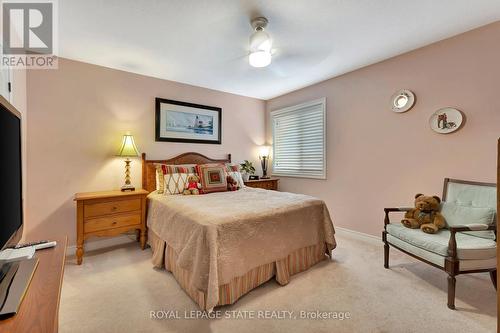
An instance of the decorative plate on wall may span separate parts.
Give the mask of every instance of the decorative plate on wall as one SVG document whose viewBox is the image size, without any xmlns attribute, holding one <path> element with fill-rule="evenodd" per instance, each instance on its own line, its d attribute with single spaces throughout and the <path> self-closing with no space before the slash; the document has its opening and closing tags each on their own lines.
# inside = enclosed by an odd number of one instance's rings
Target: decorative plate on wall
<svg viewBox="0 0 500 333">
<path fill-rule="evenodd" d="M 430 117 L 429 122 L 431 129 L 438 133 L 442 134 L 446 134 L 451 133 L 456 131 L 463 125 L 464 117 L 461 111 L 451 107 L 447 107 L 438 110 Z"/>
<path fill-rule="evenodd" d="M 415 102 L 415 95 L 411 91 L 406 89 L 402 89 L 402 90 L 396 92 L 391 98 L 391 105 L 392 111 L 400 113 L 405 112 L 409 110 L 414 106 Z"/>
</svg>

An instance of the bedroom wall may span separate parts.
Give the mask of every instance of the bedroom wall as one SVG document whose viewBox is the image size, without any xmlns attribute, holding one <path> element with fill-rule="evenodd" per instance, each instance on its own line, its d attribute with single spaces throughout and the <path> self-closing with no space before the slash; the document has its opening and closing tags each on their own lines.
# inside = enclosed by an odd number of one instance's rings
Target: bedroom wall
<svg viewBox="0 0 500 333">
<path fill-rule="evenodd" d="M 239 162 L 245 159 L 258 160 L 258 145 L 263 145 L 265 138 L 265 101 L 130 73 L 66 59 L 59 59 L 59 70 L 30 70 L 27 77 L 29 118 L 28 125 L 28 175 L 27 230 L 32 238 L 52 237 L 56 235 L 68 235 L 70 245 L 76 243 L 74 194 L 78 192 L 117 189 L 124 183 L 124 159 L 114 157 L 120 145 L 122 135 L 127 131 L 133 133 L 140 152 L 146 152 L 149 159 L 168 158 L 189 151 L 195 151 L 216 158 L 223 158 L 228 153 L 232 153 L 233 161 Z M 223 107 L 222 145 L 155 142 L 154 132 L 155 96 L 200 104 Z M 141 187 L 141 172 L 140 157 L 132 162 L 132 184 Z"/>
<path fill-rule="evenodd" d="M 327 97 L 327 180 L 316 180 L 281 177 L 280 186 L 282 190 L 305 193 L 322 198 L 328 205 L 336 226 L 374 235 L 380 236 L 383 224 L 383 207 L 404 206 L 413 203 L 414 194 L 418 192 L 441 195 L 443 178 L 447 177 L 490 182 L 496 182 L 496 150 L 497 140 L 500 135 L 500 42 L 500 21 L 492 24 L 408 53 L 267 101 L 267 133 L 268 143 L 272 141 L 269 117 L 269 111 L 322 97 Z M 445 135 L 437 134 L 429 128 L 428 119 L 435 110 L 448 106 L 453 106 L 463 111 L 467 118 L 465 126 L 456 133 Z M 390 109 L 390 96 L 402 87 L 410 89 L 416 94 L 417 102 L 413 109 L 403 114 L 393 113 Z"/>
</svg>

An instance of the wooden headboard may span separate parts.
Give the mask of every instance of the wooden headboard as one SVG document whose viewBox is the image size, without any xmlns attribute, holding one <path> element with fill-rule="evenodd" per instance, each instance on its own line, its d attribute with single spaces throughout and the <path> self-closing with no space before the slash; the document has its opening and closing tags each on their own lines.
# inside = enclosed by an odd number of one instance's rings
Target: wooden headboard
<svg viewBox="0 0 500 333">
<path fill-rule="evenodd" d="M 198 153 L 194 152 L 187 152 L 174 157 L 169 159 L 161 160 L 146 160 L 146 154 L 142 152 L 142 188 L 150 192 L 154 191 L 156 188 L 156 169 L 155 164 L 159 163 L 164 164 L 174 165 L 185 164 L 194 164 L 217 163 L 231 163 L 231 154 L 227 154 L 227 159 L 214 159 L 210 158 Z"/>
</svg>

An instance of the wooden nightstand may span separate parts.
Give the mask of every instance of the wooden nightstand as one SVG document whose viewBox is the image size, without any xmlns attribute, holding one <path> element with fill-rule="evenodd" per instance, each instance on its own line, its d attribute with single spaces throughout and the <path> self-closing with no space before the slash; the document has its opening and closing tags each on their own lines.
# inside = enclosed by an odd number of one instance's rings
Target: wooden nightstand
<svg viewBox="0 0 500 333">
<path fill-rule="evenodd" d="M 148 194 L 147 190 L 141 189 L 129 192 L 115 191 L 76 193 L 74 199 L 77 203 L 77 262 L 80 266 L 82 262 L 84 252 L 83 247 L 84 241 L 91 236 L 114 236 L 132 230 L 139 230 L 141 246 L 144 250 L 146 243 L 146 197 Z"/>
<path fill-rule="evenodd" d="M 278 185 L 279 179 L 277 178 L 269 178 L 269 179 L 249 180 L 244 182 L 245 185 L 249 187 L 266 189 L 269 190 L 278 190 Z"/>
</svg>

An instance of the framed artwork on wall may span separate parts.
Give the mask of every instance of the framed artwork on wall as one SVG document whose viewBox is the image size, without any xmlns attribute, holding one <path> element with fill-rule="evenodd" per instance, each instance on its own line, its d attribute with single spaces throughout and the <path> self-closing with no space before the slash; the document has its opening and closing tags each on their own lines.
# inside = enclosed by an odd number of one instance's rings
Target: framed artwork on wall
<svg viewBox="0 0 500 333">
<path fill-rule="evenodd" d="M 155 135 L 156 141 L 195 143 L 216 144 L 221 144 L 222 126 L 222 108 L 196 104 L 159 98 L 156 98 Z"/>
</svg>

